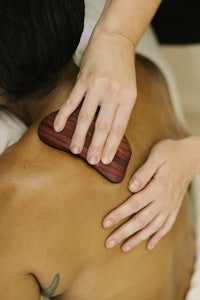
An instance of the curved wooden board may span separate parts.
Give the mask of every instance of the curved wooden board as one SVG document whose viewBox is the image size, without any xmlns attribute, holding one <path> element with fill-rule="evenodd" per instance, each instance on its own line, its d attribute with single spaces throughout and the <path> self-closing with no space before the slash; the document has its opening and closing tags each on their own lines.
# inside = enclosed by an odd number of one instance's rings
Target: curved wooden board
<svg viewBox="0 0 200 300">
<path fill-rule="evenodd" d="M 62 132 L 55 132 L 53 128 L 53 124 L 57 111 L 54 112 L 45 117 L 41 122 L 38 129 L 38 134 L 40 139 L 46 144 L 52 147 L 63 151 L 72 154 L 70 150 L 70 145 L 73 134 L 76 124 L 80 108 L 78 108 L 75 112 L 71 114 L 65 127 Z M 117 152 L 113 160 L 110 164 L 106 165 L 101 162 L 95 165 L 89 165 L 96 170 L 107 179 L 113 183 L 118 183 L 122 181 L 125 175 L 126 171 L 131 155 L 131 149 L 128 141 L 124 135 L 121 142 Z M 82 158 L 86 162 L 87 151 L 91 141 L 95 126 L 95 122 L 97 117 L 97 113 L 88 131 L 86 138 L 85 144 L 83 150 L 77 157 Z"/>
</svg>

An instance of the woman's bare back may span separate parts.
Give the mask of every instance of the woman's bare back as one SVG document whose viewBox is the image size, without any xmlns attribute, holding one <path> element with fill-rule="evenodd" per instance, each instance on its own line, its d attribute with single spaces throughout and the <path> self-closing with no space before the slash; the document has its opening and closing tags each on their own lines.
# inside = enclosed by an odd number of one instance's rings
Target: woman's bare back
<svg viewBox="0 0 200 300">
<path fill-rule="evenodd" d="M 185 135 L 174 115 L 166 85 L 162 76 L 155 66 L 143 58 L 138 58 L 136 67 L 138 84 L 138 98 L 127 129 L 126 134 L 132 149 L 132 155 L 124 180 L 118 184 L 111 183 L 104 178 L 91 167 L 75 156 L 69 155 L 43 144 L 38 138 L 37 131 L 40 119 L 52 111 L 46 109 L 35 124 L 31 127 L 20 142 L 4 153 L 0 159 L 0 208 L 0 240 L 1 244 L 0 255 L 0 279 L 0 292 L 4 300 L 16 300 L 16 295 L 20 295 L 17 299 L 35 300 L 39 298 L 40 289 L 46 289 L 50 286 L 55 275 L 59 273 L 59 282 L 54 294 L 60 300 L 134 300 L 153 300 L 157 299 L 168 300 L 182 300 L 187 290 L 193 269 L 194 255 L 194 242 L 188 216 L 187 196 L 184 200 L 176 222 L 172 229 L 161 241 L 153 251 L 147 251 L 145 241 L 127 254 L 122 253 L 119 247 L 108 251 L 104 246 L 104 241 L 110 231 L 102 228 L 102 219 L 111 210 L 129 197 L 128 182 L 132 174 L 145 160 L 152 146 L 163 138 L 177 138 Z"/>
</svg>

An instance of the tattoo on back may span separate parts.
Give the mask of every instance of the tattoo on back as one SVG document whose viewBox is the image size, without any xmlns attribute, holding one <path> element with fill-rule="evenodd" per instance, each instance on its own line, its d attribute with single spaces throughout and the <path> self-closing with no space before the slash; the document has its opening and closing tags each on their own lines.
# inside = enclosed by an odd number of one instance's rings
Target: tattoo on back
<svg viewBox="0 0 200 300">
<path fill-rule="evenodd" d="M 55 291 L 58 286 L 60 279 L 60 277 L 58 273 L 54 276 L 54 278 L 50 286 L 46 289 L 40 289 L 40 293 L 42 296 L 51 297 L 54 295 Z"/>
</svg>

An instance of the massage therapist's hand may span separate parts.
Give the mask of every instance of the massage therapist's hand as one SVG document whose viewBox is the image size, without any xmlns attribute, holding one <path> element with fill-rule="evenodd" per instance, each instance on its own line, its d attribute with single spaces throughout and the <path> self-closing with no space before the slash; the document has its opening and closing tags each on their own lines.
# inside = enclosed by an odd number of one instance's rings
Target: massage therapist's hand
<svg viewBox="0 0 200 300">
<path fill-rule="evenodd" d="M 77 81 L 69 97 L 58 113 L 54 123 L 54 130 L 61 131 L 64 127 L 69 116 L 79 105 L 83 99 L 82 107 L 78 119 L 76 127 L 71 144 L 71 151 L 75 154 L 81 153 L 83 147 L 88 129 L 99 106 L 100 108 L 92 140 L 88 152 L 87 159 L 90 164 L 97 164 L 100 160 L 106 164 L 112 161 L 125 131 L 129 118 L 132 109 L 136 99 L 136 86 L 134 56 L 134 48 L 132 42 L 124 37 L 112 34 L 101 33 L 92 36 L 82 60 Z"/>
<path fill-rule="evenodd" d="M 142 167 L 137 170 L 130 181 L 129 188 L 134 194 L 124 203 L 109 214 L 104 219 L 103 225 L 106 229 L 128 217 L 129 219 L 109 236 L 106 242 L 106 247 L 111 248 L 117 244 L 123 242 L 122 250 L 127 251 L 134 247 L 144 240 L 149 239 L 147 245 L 148 249 L 152 249 L 159 241 L 173 226 L 187 188 L 193 176 L 199 172 L 197 168 L 199 158 L 199 137 L 197 142 L 196 138 L 191 137 L 180 140 L 164 140 L 153 147 L 147 160 Z"/>
</svg>

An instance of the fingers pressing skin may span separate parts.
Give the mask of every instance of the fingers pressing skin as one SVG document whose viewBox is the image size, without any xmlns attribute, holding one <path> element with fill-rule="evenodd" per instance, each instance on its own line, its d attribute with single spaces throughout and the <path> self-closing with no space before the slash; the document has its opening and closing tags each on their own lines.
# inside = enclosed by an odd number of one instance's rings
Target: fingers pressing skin
<svg viewBox="0 0 200 300">
<path fill-rule="evenodd" d="M 147 160 L 135 173 L 131 179 L 129 183 L 129 187 L 130 191 L 134 193 L 139 191 L 143 189 L 148 183 L 155 174 L 158 169 L 161 165 L 165 163 L 165 160 L 164 160 L 158 164 L 158 160 L 157 156 L 154 151 L 152 151 L 149 156 Z"/>
<path fill-rule="evenodd" d="M 122 105 L 123 104 L 119 105 L 113 122 L 112 127 L 107 138 L 103 151 L 101 161 L 105 164 L 110 164 L 113 159 L 117 151 L 119 145 L 122 139 L 125 132 L 130 115 L 132 110 L 132 106 L 131 101 L 126 106 Z"/>
<path fill-rule="evenodd" d="M 150 238 L 147 244 L 147 248 L 150 250 L 152 250 L 161 239 L 162 237 L 168 233 L 171 229 L 175 221 L 176 217 L 177 214 L 175 213 L 171 215 L 170 215 L 163 226 L 151 237 Z M 148 238 L 150 235 L 147 236 L 147 237 Z"/>
<path fill-rule="evenodd" d="M 162 222 L 166 222 L 166 220 L 168 216 L 165 213 L 158 215 L 150 222 L 149 222 L 147 226 L 143 228 L 127 240 L 122 246 L 122 251 L 127 252 L 129 251 L 136 246 L 147 239 L 151 236 L 156 232 L 155 236 L 156 235 L 158 234 L 160 240 L 164 234 L 163 228 L 162 226 L 160 230 L 160 224 L 162 224 Z M 155 244 L 151 243 L 153 244 L 148 244 L 148 249 L 151 250 L 155 247 Z M 161 235 L 161 234 L 163 230 L 163 235 Z M 167 233 L 167 229 L 166 232 L 164 233 Z M 156 242 L 155 239 L 154 242 Z"/>
<path fill-rule="evenodd" d="M 150 218 L 148 219 L 145 218 L 147 209 L 146 211 L 145 208 L 143 211 L 138 213 L 136 219 L 136 216 L 133 216 L 132 218 L 122 225 L 113 233 L 111 235 L 106 241 L 106 246 L 107 248 L 111 248 L 116 245 L 122 242 L 123 240 L 137 232 L 143 228 L 148 224 L 148 221 L 151 221 L 152 216 L 148 217 Z M 148 209 L 150 208 L 147 205 Z"/>
<path fill-rule="evenodd" d="M 95 164 L 99 162 L 101 158 L 102 154 L 102 150 L 105 144 L 108 135 L 110 131 L 112 126 L 113 120 L 115 117 L 115 115 L 117 107 L 116 108 L 114 104 L 112 107 L 108 104 L 110 103 L 105 103 L 100 109 L 98 117 L 96 121 L 95 128 L 95 132 L 94 132 L 90 146 L 88 150 L 87 158 L 89 163 L 91 164 Z"/>
<path fill-rule="evenodd" d="M 103 222 L 104 228 L 108 228 L 114 225 L 132 215 L 132 218 L 127 221 L 116 229 L 107 239 L 106 243 L 106 247 L 111 248 L 127 239 L 122 247 L 122 251 L 127 251 L 142 241 L 149 238 L 148 249 L 152 249 L 158 242 L 172 227 L 174 223 L 189 183 L 195 173 L 195 162 L 192 157 L 185 162 L 185 153 L 189 153 L 189 149 L 193 145 L 189 138 L 178 141 L 164 140 L 153 147 L 146 163 L 132 176 L 137 179 L 140 184 L 138 191 L 125 202 L 106 216 Z"/>
<path fill-rule="evenodd" d="M 129 119 L 132 108 L 132 105 L 128 110 L 128 106 L 125 108 L 121 105 L 117 107 L 115 103 L 118 103 L 113 95 L 113 103 L 115 104 L 110 105 L 111 99 L 109 103 L 107 102 L 101 106 L 99 114 L 96 123 L 95 130 L 90 147 L 89 147 L 87 156 L 88 160 L 91 164 L 97 163 L 101 160 L 104 164 L 109 164 L 113 159 L 123 136 Z"/>
<path fill-rule="evenodd" d="M 142 194 L 140 195 L 134 194 L 136 195 L 131 196 L 130 198 L 121 205 L 114 210 L 109 214 L 107 215 L 103 221 L 103 224 L 104 228 L 108 228 L 116 224 L 122 220 L 136 213 L 149 204 L 150 201 L 149 198 Z M 143 201 L 140 200 L 143 199 Z"/>
<path fill-rule="evenodd" d="M 110 163 L 116 152 L 126 128 L 131 111 L 136 99 L 137 91 L 135 73 L 135 67 L 134 46 L 132 42 L 124 37 L 107 33 L 103 33 L 98 35 L 92 36 L 82 59 L 78 79 L 70 95 L 68 100 L 61 108 L 56 117 L 53 128 L 57 131 L 61 131 L 64 127 L 69 116 L 78 106 L 82 101 L 83 103 L 72 140 L 71 145 L 71 149 L 74 154 L 81 152 L 83 147 L 88 129 L 95 114 L 98 107 L 100 107 L 99 114 L 97 119 L 94 133 L 91 144 L 88 150 L 87 159 L 90 164 L 97 164 L 101 159 L 103 163 Z"/>
<path fill-rule="evenodd" d="M 95 95 L 95 91 L 90 91 L 86 96 L 81 108 L 78 118 L 77 124 L 73 135 L 70 147 L 72 152 L 75 154 L 79 154 L 82 150 L 84 145 L 87 132 L 90 126 L 96 112 L 97 108 L 96 104 L 93 100 Z"/>
<path fill-rule="evenodd" d="M 169 212 L 165 211 L 161 214 L 156 202 L 152 201 L 146 206 L 135 214 L 134 213 L 133 217 L 122 225 L 110 235 L 106 241 L 106 247 L 111 248 L 116 245 L 120 243 L 131 236 L 134 236 L 126 242 L 122 248 L 123 251 L 127 251 L 129 250 L 150 236 L 156 232 L 165 222 L 168 216 Z"/>
<path fill-rule="evenodd" d="M 70 114 L 77 108 L 84 96 L 85 97 L 79 114 L 75 131 L 71 143 L 71 150 L 74 154 L 78 154 L 82 151 L 85 141 L 87 133 L 99 105 L 100 107 L 98 117 L 96 121 L 94 133 L 91 144 L 88 150 L 87 159 L 90 164 L 96 164 L 101 160 L 104 164 L 108 164 L 113 160 L 122 138 L 125 132 L 132 109 L 134 101 L 133 93 L 127 96 L 123 93 L 118 93 L 118 88 L 108 88 L 109 83 L 101 81 L 103 82 L 101 84 L 89 89 L 88 93 L 79 83 L 76 84 L 67 102 L 62 106 L 55 119 L 54 124 L 54 129 L 57 131 L 61 131 L 64 127 Z M 108 90 L 112 91 L 108 95 L 109 100 L 105 100 L 105 95 L 102 95 L 102 90 Z M 128 99 L 127 103 L 118 104 L 127 98 Z"/>
</svg>

